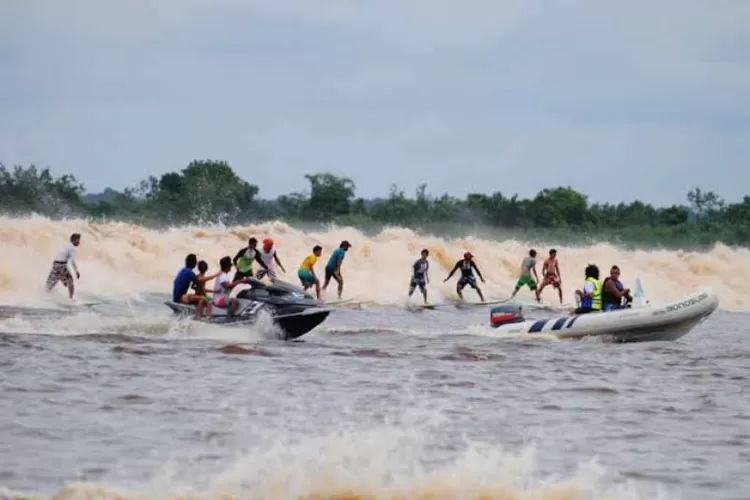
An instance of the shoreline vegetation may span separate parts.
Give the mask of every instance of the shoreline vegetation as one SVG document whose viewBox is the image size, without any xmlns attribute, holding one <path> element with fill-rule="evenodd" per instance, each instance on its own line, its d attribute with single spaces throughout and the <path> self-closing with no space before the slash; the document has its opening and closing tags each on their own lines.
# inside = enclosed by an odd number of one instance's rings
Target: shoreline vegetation
<svg viewBox="0 0 750 500">
<path fill-rule="evenodd" d="M 588 202 L 587 196 L 569 187 L 546 188 L 531 199 L 523 199 L 498 192 L 483 194 L 478 193 L 459 198 L 446 194 L 435 196 L 428 194 L 425 183 L 410 197 L 394 185 L 386 198 L 366 200 L 356 196 L 356 185 L 351 179 L 325 172 L 306 175 L 310 190 L 305 193 L 292 193 L 269 200 L 260 198 L 260 188 L 239 177 L 228 162 L 196 159 L 183 170 L 145 179 L 137 186 L 118 191 L 109 188 L 93 195 L 72 175 L 53 176 L 48 169 L 38 169 L 35 165 L 7 167 L 0 162 L 0 215 L 27 216 L 33 213 L 55 219 L 77 217 L 100 221 L 132 222 L 150 228 L 199 224 L 237 225 L 281 221 L 302 229 L 323 229 L 332 225 L 353 227 L 371 235 L 387 227 L 405 227 L 421 233 L 446 237 L 472 236 L 503 240 L 517 239 L 533 243 L 582 244 L 609 243 L 630 248 L 707 249 L 718 243 L 733 246 L 750 247 L 750 195 L 738 203 L 727 203 L 716 193 L 695 188 L 686 194 L 686 204 L 657 207 L 642 202 L 594 204 Z"/>
</svg>

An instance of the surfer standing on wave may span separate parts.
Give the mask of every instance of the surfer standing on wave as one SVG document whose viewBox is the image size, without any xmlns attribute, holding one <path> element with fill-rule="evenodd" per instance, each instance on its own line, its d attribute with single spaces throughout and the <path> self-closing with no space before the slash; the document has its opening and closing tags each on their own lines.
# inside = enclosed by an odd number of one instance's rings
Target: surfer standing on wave
<svg viewBox="0 0 750 500">
<path fill-rule="evenodd" d="M 481 290 L 477 284 L 474 272 L 475 271 L 484 284 L 485 281 L 480 271 L 473 260 L 473 254 L 470 252 L 466 252 L 463 259 L 458 261 L 450 272 L 448 276 L 443 282 L 447 282 L 453 275 L 457 271 L 461 270 L 461 277 L 457 283 L 456 290 L 459 297 L 463 300 L 462 290 L 467 284 L 477 291 L 481 301 L 485 301 Z"/>
<path fill-rule="evenodd" d="M 521 270 L 514 290 L 509 300 L 513 299 L 521 288 L 525 285 L 532 291 L 536 291 L 537 286 L 537 282 L 539 282 L 539 277 L 536 270 L 536 257 L 537 253 L 535 249 L 531 249 L 529 252 L 529 256 L 524 258 L 521 264 Z M 534 276 L 532 278 L 532 270 Z"/>
<path fill-rule="evenodd" d="M 298 277 L 305 291 L 314 286 L 317 299 L 321 301 L 320 283 L 315 272 L 314 267 L 322 252 L 322 247 L 319 245 L 315 245 L 312 250 L 312 254 L 306 257 L 301 264 L 298 270 Z"/>
<path fill-rule="evenodd" d="M 549 257 L 544 262 L 542 272 L 544 277 L 542 282 L 536 293 L 536 298 L 537 302 L 541 301 L 540 297 L 542 292 L 547 285 L 552 285 L 558 292 L 560 303 L 561 305 L 563 302 L 563 296 L 561 286 L 562 284 L 561 275 L 558 262 L 556 256 L 558 252 L 554 249 L 549 250 Z"/>
<path fill-rule="evenodd" d="M 348 250 L 352 245 L 345 239 L 336 250 L 332 254 L 327 263 L 325 270 L 325 281 L 322 289 L 325 291 L 332 277 L 338 284 L 338 299 L 341 300 L 344 282 L 343 277 L 341 274 L 341 266 L 344 258 Z"/>
<path fill-rule="evenodd" d="M 233 263 L 237 269 L 234 278 L 235 281 L 254 276 L 253 275 L 253 263 L 256 262 L 266 270 L 268 266 L 263 262 L 257 249 L 257 238 L 251 237 L 248 241 L 248 246 L 240 249 L 233 259 Z"/>
<path fill-rule="evenodd" d="M 425 306 L 427 303 L 427 294 L 426 285 L 429 281 L 428 273 L 429 269 L 429 263 L 427 259 L 429 252 L 427 249 L 423 249 L 421 253 L 421 258 L 416 261 L 413 265 L 413 272 L 409 286 L 408 297 L 411 297 L 417 286 L 418 286 L 423 296 Z"/>
<path fill-rule="evenodd" d="M 69 241 L 58 253 L 55 258 L 51 269 L 46 281 L 46 289 L 49 293 L 59 281 L 67 287 L 70 299 L 74 301 L 74 295 L 75 291 L 74 280 L 67 266 L 69 260 L 75 272 L 77 280 L 81 278 L 77 267 L 76 258 L 76 248 L 80 245 L 81 235 L 78 233 L 73 233 L 70 237 Z"/>
</svg>

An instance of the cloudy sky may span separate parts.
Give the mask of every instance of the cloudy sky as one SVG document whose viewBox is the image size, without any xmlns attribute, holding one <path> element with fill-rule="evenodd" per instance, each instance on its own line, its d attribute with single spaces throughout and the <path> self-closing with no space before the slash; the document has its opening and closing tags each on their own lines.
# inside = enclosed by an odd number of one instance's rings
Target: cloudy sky
<svg viewBox="0 0 750 500">
<path fill-rule="evenodd" d="M 0 162 L 49 166 L 57 174 L 72 172 L 92 191 L 135 184 L 144 177 L 181 169 L 194 158 L 225 159 L 268 197 L 307 188 L 303 174 L 326 170 L 353 178 L 362 197 L 386 195 L 392 183 L 411 193 L 423 181 L 434 194 L 500 191 L 529 197 L 544 187 L 570 185 L 598 201 L 644 200 L 658 204 L 681 203 L 690 187 L 714 189 L 731 201 L 750 193 L 750 2 L 738 0 L 579 1 L 491 0 L 264 0 L 1 0 L 0 5 Z"/>
</svg>

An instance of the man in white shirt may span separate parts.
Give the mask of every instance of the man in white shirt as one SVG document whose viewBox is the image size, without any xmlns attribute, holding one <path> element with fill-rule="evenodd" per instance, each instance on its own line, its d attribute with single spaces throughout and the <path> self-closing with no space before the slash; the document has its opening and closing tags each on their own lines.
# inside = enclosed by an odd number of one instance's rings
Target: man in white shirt
<svg viewBox="0 0 750 500">
<path fill-rule="evenodd" d="M 272 282 L 276 280 L 277 276 L 275 265 L 276 263 L 285 274 L 286 271 L 277 254 L 273 239 L 267 238 L 263 240 L 262 248 L 259 253 L 261 259 L 266 266 L 266 269 L 259 269 L 256 275 L 257 279 L 262 279 L 267 274 Z"/>
<path fill-rule="evenodd" d="M 46 288 L 49 293 L 59 281 L 68 288 L 69 296 L 72 301 L 75 290 L 73 278 L 67 266 L 69 260 L 76 274 L 76 278 L 80 280 L 80 274 L 78 271 L 76 260 L 76 249 L 80 244 L 81 234 L 75 233 L 70 236 L 70 242 L 65 245 L 58 253 L 53 262 L 52 268 L 47 278 L 46 284 Z"/>
</svg>

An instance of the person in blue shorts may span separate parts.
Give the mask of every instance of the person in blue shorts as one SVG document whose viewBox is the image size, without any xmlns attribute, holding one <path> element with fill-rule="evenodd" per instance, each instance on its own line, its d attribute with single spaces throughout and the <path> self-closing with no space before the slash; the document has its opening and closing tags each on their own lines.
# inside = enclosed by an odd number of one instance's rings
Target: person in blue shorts
<svg viewBox="0 0 750 500">
<path fill-rule="evenodd" d="M 325 279 L 323 289 L 325 291 L 332 277 L 338 284 L 338 297 L 340 301 L 342 296 L 344 280 L 341 274 L 341 266 L 346 253 L 351 246 L 351 245 L 348 241 L 344 240 L 336 250 L 334 251 L 329 259 L 325 269 Z"/>
</svg>

